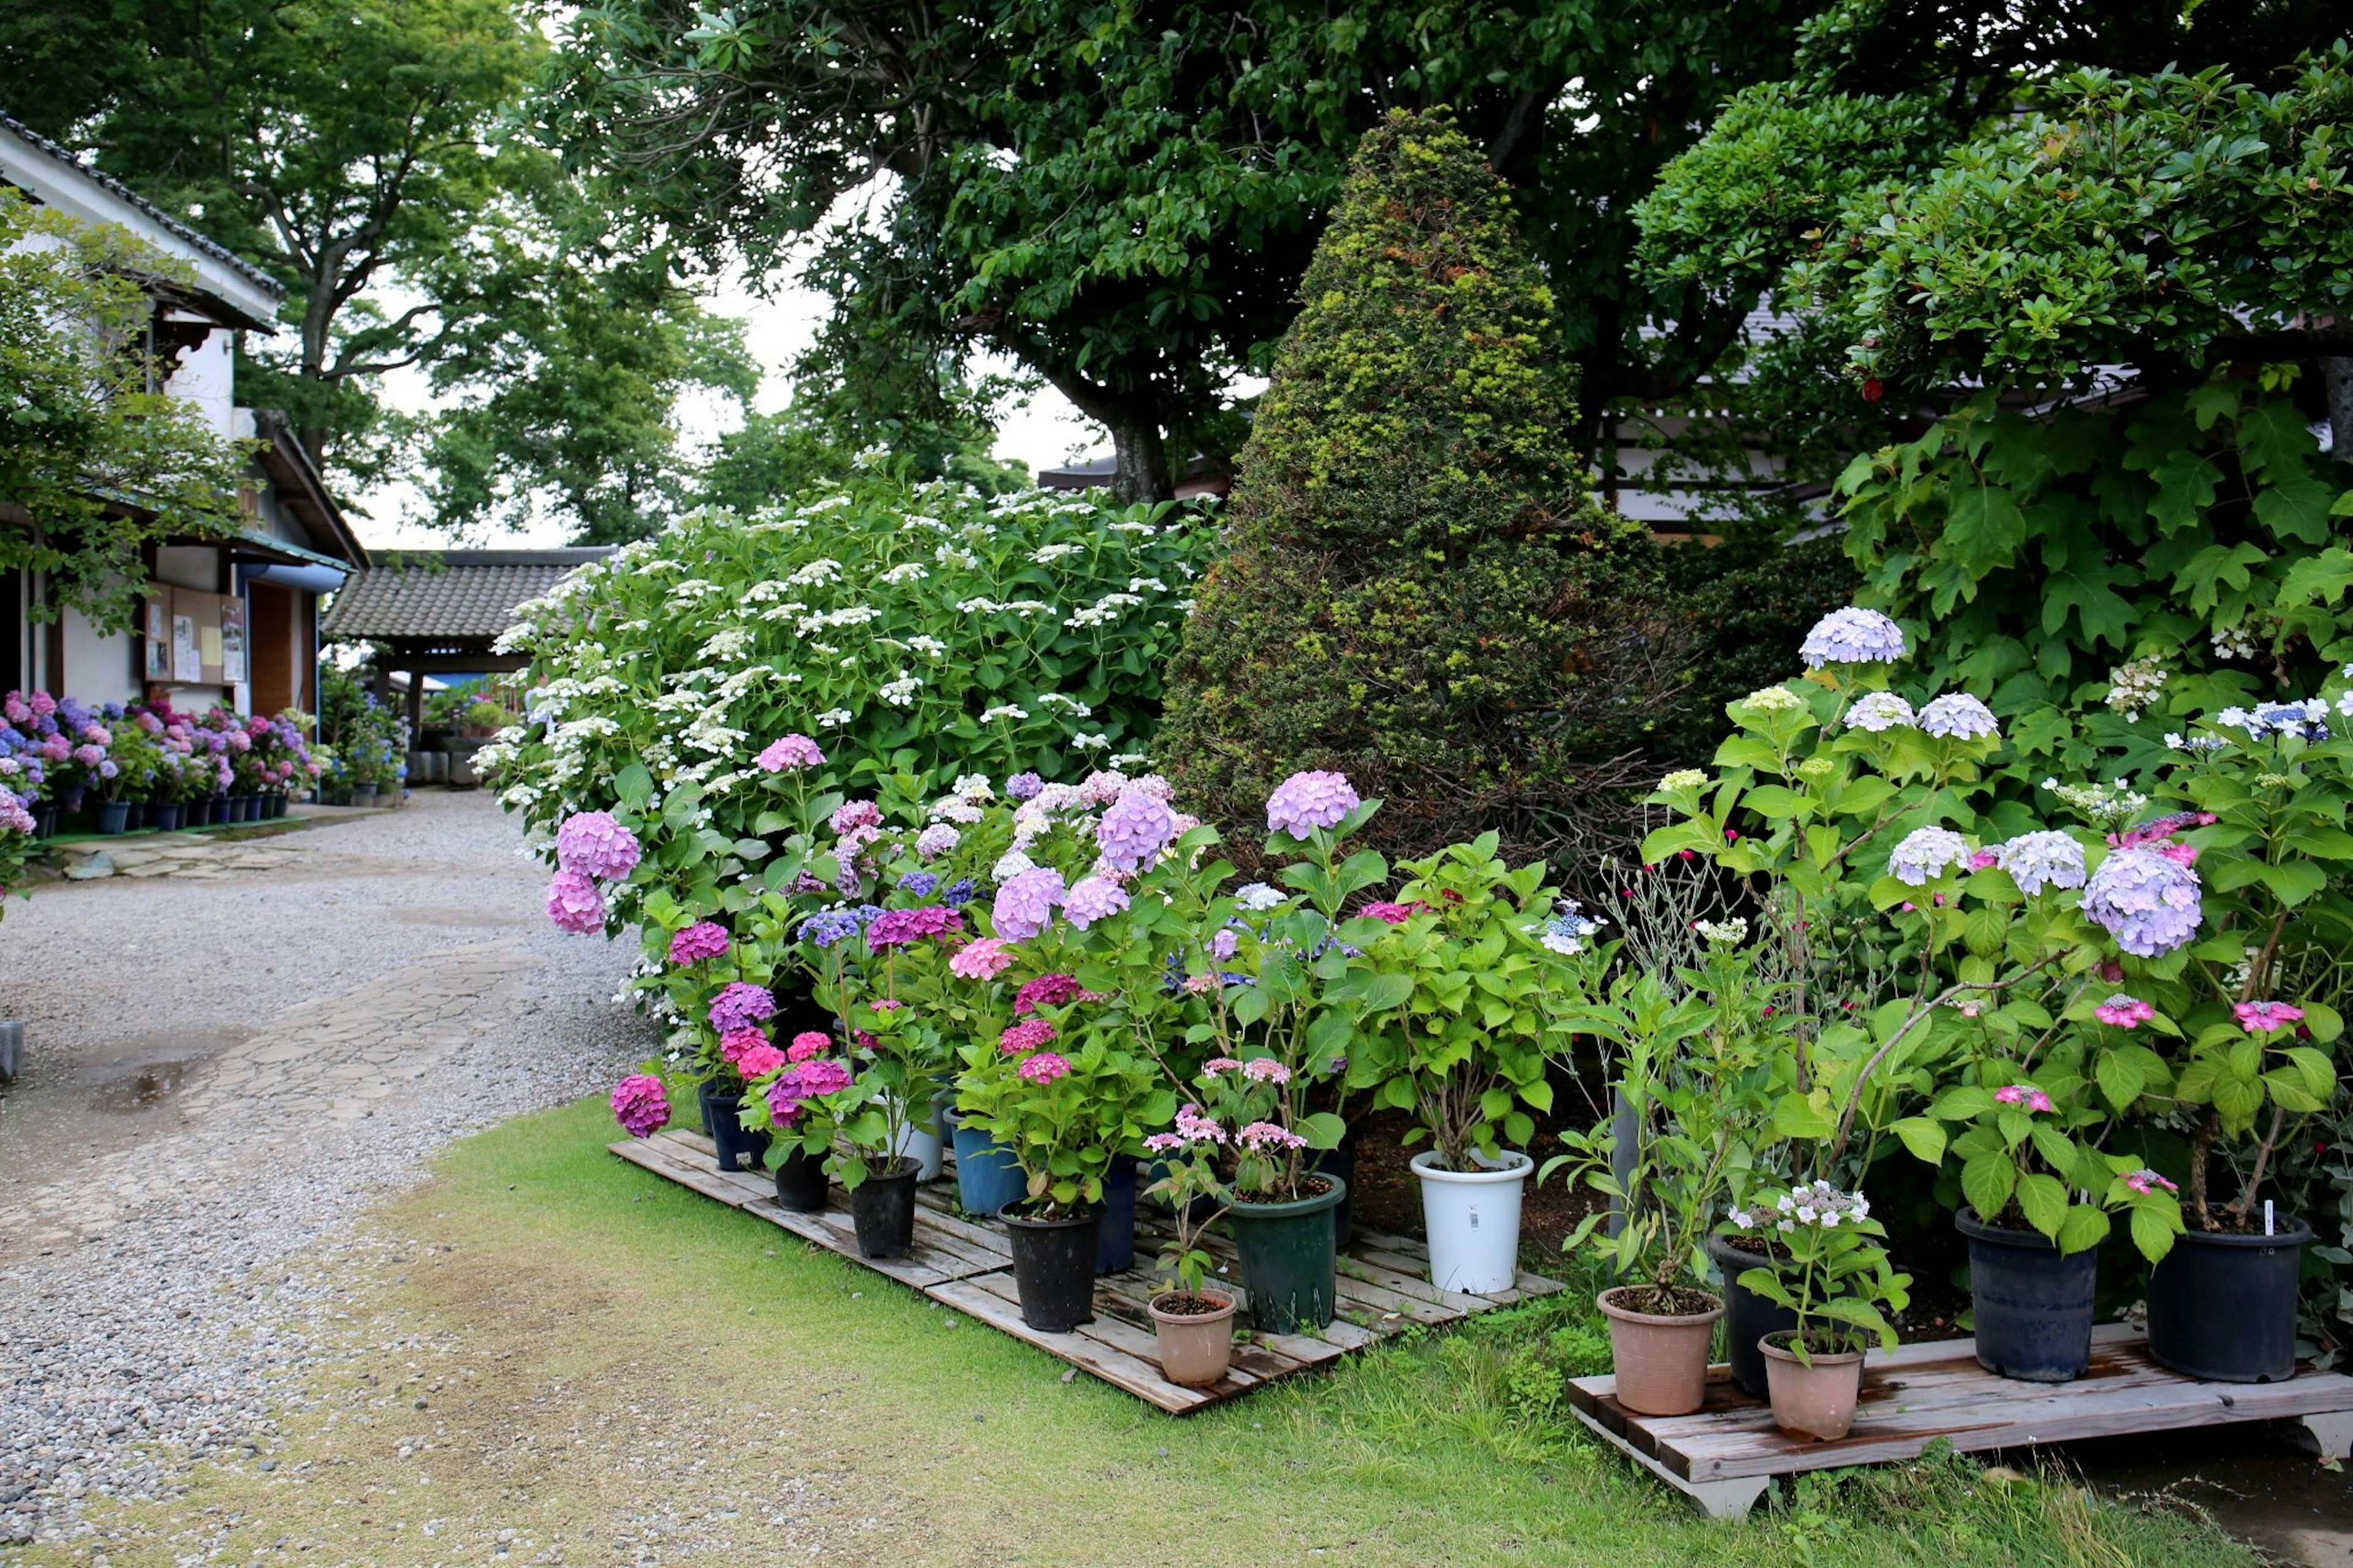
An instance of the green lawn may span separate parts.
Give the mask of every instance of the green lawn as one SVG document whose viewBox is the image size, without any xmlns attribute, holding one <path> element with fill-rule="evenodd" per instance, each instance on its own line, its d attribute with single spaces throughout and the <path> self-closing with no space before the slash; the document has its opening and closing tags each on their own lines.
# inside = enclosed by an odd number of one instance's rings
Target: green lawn
<svg viewBox="0 0 2353 1568">
<path fill-rule="evenodd" d="M 825 1555 L 883 1562 L 1271 1563 L 1323 1553 L 1345 1563 L 2253 1563 L 2254 1556 L 2199 1523 L 2103 1503 L 2065 1483 L 1990 1477 L 1957 1458 L 1805 1482 L 1788 1505 L 1740 1525 L 1711 1525 L 1585 1437 L 1557 1413 L 1557 1377 L 1597 1352 L 1584 1306 L 1560 1300 L 1356 1357 L 1340 1370 L 1178 1421 L 1154 1410 L 888 1280 L 608 1156 L 603 1106 L 586 1103 L 511 1122 L 456 1146 L 429 1184 L 386 1210 L 379 1229 L 401 1245 L 364 1279 L 371 1303 L 349 1325 L 361 1359 L 322 1381 L 318 1407 L 290 1416 L 286 1442 L 261 1459 L 206 1470 L 187 1500 L 100 1515 L 132 1537 L 111 1562 L 168 1563 L 204 1549 L 228 1562 L 477 1563 L 663 1561 L 725 1545 L 749 1563 Z"/>
</svg>

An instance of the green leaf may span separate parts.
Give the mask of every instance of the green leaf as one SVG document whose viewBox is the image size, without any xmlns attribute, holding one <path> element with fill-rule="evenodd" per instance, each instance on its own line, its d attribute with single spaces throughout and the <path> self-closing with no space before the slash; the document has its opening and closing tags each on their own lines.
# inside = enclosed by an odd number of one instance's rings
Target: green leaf
<svg viewBox="0 0 2353 1568">
<path fill-rule="evenodd" d="M 2001 1212 L 2010 1200 L 2017 1178 L 2016 1168 L 2007 1150 L 1993 1147 L 1972 1157 L 1964 1163 L 1961 1174 L 1963 1194 L 1978 1215 L 1989 1220 Z"/>
<path fill-rule="evenodd" d="M 2027 537 L 2026 520 L 2010 490 L 1999 486 L 1983 483 L 1961 489 L 1952 500 L 1942 540 L 1964 571 L 1980 578 L 1990 571 L 2010 565 Z"/>
<path fill-rule="evenodd" d="M 1373 974 L 1363 985 L 1357 995 L 1358 1004 L 1366 1012 L 1376 1013 L 1390 1011 L 1403 1005 L 1413 995 L 1415 982 L 1410 976 L 1393 973 Z"/>
<path fill-rule="evenodd" d="M 1901 1119 L 1890 1124 L 1888 1130 L 1895 1133 L 1915 1157 L 1931 1165 L 1941 1164 L 1947 1145 L 1947 1136 L 1941 1124 L 1924 1117 L 1915 1116 Z"/>
<path fill-rule="evenodd" d="M 2100 1244 L 2111 1231 L 2111 1223 L 2106 1213 L 2095 1206 L 2078 1205 L 2068 1209 L 2054 1239 L 2062 1255 L 2080 1253 Z"/>
<path fill-rule="evenodd" d="M 2044 1173 L 2031 1172 L 2021 1174 L 2017 1179 L 2016 1194 L 2020 1208 L 2030 1225 L 2045 1236 L 2055 1239 L 2068 1207 L 2065 1185 L 2058 1179 Z"/>
<path fill-rule="evenodd" d="M 650 803 L 654 789 L 654 782 L 649 770 L 640 762 L 631 761 L 617 771 L 614 778 L 614 787 L 621 802 L 633 813 L 642 813 Z"/>
</svg>

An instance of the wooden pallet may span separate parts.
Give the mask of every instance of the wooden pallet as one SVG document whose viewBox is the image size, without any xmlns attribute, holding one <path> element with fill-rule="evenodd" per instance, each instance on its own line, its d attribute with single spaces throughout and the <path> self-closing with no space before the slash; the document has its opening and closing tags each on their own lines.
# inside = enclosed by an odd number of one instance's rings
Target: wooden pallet
<svg viewBox="0 0 2353 1568">
<path fill-rule="evenodd" d="M 1725 1365 L 1711 1368 L 1706 1403 L 1697 1414 L 1672 1417 L 1638 1415 L 1617 1403 L 1612 1376 L 1575 1379 L 1568 1387 L 1574 1413 L 1593 1431 L 1695 1503 L 1710 1518 L 1742 1518 L 1775 1478 L 1816 1469 L 1914 1458 L 1939 1437 L 1963 1452 L 2024 1447 L 2044 1443 L 2252 1421 L 2282 1420 L 2300 1423 L 2302 1441 L 2326 1456 L 2343 1458 L 2353 1442 L 2353 1376 L 2306 1372 L 2278 1384 L 2203 1383 L 2160 1368 L 2147 1353 L 2145 1333 L 2126 1324 L 2096 1327 L 2090 1370 L 2077 1382 L 2051 1384 L 2012 1381 L 1981 1368 L 1969 1338 L 1908 1344 L 1868 1358 L 1855 1426 L 1847 1437 L 1829 1442 L 1792 1436 L 1775 1427 L 1767 1404 L 1738 1390 Z"/>
<path fill-rule="evenodd" d="M 858 1253 L 845 1194 L 835 1188 L 824 1211 L 797 1214 L 781 1208 L 768 1173 L 720 1172 L 709 1138 L 676 1129 L 609 1145 L 613 1154 L 766 1221 L 1043 1350 L 1172 1414 L 1186 1415 L 1366 1347 L 1418 1325 L 1434 1326 L 1564 1289 L 1558 1281 L 1522 1272 L 1512 1289 L 1489 1297 L 1438 1289 L 1428 1281 L 1428 1249 L 1418 1240 L 1362 1229 L 1338 1260 L 1338 1316 L 1319 1333 L 1270 1334 L 1238 1331 L 1232 1370 L 1221 1383 L 1201 1390 L 1172 1384 L 1162 1375 L 1147 1303 L 1167 1223 L 1145 1210 L 1137 1215 L 1136 1267 L 1097 1281 L 1094 1321 L 1060 1334 L 1033 1330 L 1020 1319 L 1007 1235 L 999 1224 L 965 1218 L 955 1205 L 953 1179 L 919 1187 L 913 1246 L 902 1259 L 873 1260 Z M 1222 1271 L 1217 1283 L 1247 1305 L 1231 1240 L 1214 1232 L 1203 1239 Z"/>
</svg>

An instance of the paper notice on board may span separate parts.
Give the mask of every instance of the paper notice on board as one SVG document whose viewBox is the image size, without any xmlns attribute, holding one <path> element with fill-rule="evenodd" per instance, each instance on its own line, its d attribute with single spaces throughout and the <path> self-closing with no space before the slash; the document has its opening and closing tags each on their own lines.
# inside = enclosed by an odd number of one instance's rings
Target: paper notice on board
<svg viewBox="0 0 2353 1568">
<path fill-rule="evenodd" d="M 217 635 L 219 650 L 217 660 L 224 682 L 235 685 L 248 680 L 245 635 L 244 605 L 234 600 L 224 603 L 221 612 L 221 625 Z M 207 659 L 212 662 L 212 656 L 208 652 Z"/>
<path fill-rule="evenodd" d="M 223 663 L 223 637 L 219 628 L 213 626 L 200 626 L 198 630 L 200 659 L 203 664 L 219 668 Z M 224 680 L 229 679 L 224 672 Z"/>
<path fill-rule="evenodd" d="M 171 649 L 168 609 L 161 598 L 151 598 L 145 601 L 143 636 L 144 678 L 151 680 L 169 679 Z"/>
<path fill-rule="evenodd" d="M 202 666 L 197 639 L 195 620 L 193 616 L 174 616 L 172 620 L 173 680 L 185 683 L 196 683 L 202 680 Z"/>
</svg>

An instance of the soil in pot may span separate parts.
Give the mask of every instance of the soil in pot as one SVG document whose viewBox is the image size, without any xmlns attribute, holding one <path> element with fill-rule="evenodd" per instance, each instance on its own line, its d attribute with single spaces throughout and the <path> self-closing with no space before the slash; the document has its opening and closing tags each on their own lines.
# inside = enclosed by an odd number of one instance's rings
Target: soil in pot
<svg viewBox="0 0 2353 1568">
<path fill-rule="evenodd" d="M 1791 1435 L 1829 1441 L 1845 1437 L 1854 1423 L 1864 1357 L 1862 1352 L 1809 1349 L 1804 1362 L 1789 1347 L 1796 1337 L 1794 1330 L 1766 1335 L 1758 1348 L 1767 1368 L 1770 1404 L 1776 1426 Z"/>
<path fill-rule="evenodd" d="M 1704 1400 L 1707 1371 L 1715 1322 L 1725 1314 L 1725 1302 L 1713 1294 L 1692 1289 L 1644 1285 L 1617 1287 L 1600 1293 L 1596 1301 L 1609 1324 L 1617 1400 L 1629 1410 L 1650 1415 L 1678 1415 L 1698 1411 Z"/>
<path fill-rule="evenodd" d="M 1023 1322 L 1043 1332 L 1063 1332 L 1093 1320 L 1093 1293 L 1098 1237 L 1103 1217 L 1100 1208 L 1071 1217 L 1043 1219 L 1009 1208 L 1002 1216 L 1008 1229 L 1013 1268 Z"/>
<path fill-rule="evenodd" d="M 1797 1328 L 1796 1313 L 1739 1285 L 1739 1276 L 1749 1269 L 1772 1266 L 1766 1253 L 1738 1247 L 1728 1237 L 1715 1237 L 1708 1240 L 1708 1254 L 1723 1275 L 1729 1365 L 1735 1384 L 1751 1396 L 1765 1397 L 1768 1392 L 1766 1360 L 1757 1342 L 1767 1335 Z"/>
<path fill-rule="evenodd" d="M 1968 1241 L 1976 1356 L 1981 1365 L 2001 1376 L 2025 1381 L 2059 1383 L 2080 1377 L 2088 1366 L 2094 1307 L 2097 1248 L 2063 1257 L 2051 1241 L 2033 1230 L 1988 1225 L 1966 1206 L 1956 1216 L 1956 1226 Z"/>
<path fill-rule="evenodd" d="M 885 1167 L 876 1161 L 876 1168 L 850 1194 L 853 1226 L 860 1255 L 872 1260 L 902 1258 L 911 1251 L 919 1171 L 913 1161 L 900 1156 Z"/>
<path fill-rule="evenodd" d="M 2295 1374 L 2296 1302 L 2302 1249 L 2313 1237 L 2308 1224 L 2274 1219 L 2274 1235 L 2243 1234 L 2190 1229 L 2176 1237 L 2172 1248 L 2152 1269 L 2147 1296 L 2148 1347 L 2152 1359 L 2171 1370 L 2203 1380 L 2236 1383 L 2281 1382 Z"/>
<path fill-rule="evenodd" d="M 815 1212 L 825 1208 L 829 1189 L 822 1155 L 812 1153 L 797 1142 L 787 1150 L 774 1170 L 778 1205 L 788 1212 Z"/>
<path fill-rule="evenodd" d="M 1236 1194 L 1227 1215 L 1236 1240 L 1254 1325 L 1264 1332 L 1285 1333 L 1329 1325 L 1336 1304 L 1336 1246 L 1332 1216 L 1346 1188 L 1336 1177 L 1311 1175 L 1304 1180 L 1311 1195 L 1286 1202 L 1250 1201 Z"/>
<path fill-rule="evenodd" d="M 1164 1374 L 1173 1383 L 1187 1387 L 1206 1387 L 1223 1381 L 1230 1368 L 1235 1303 L 1230 1296 L 1206 1289 L 1196 1294 L 1172 1290 L 1152 1299 L 1147 1307 L 1155 1324 L 1158 1350 Z"/>
</svg>

